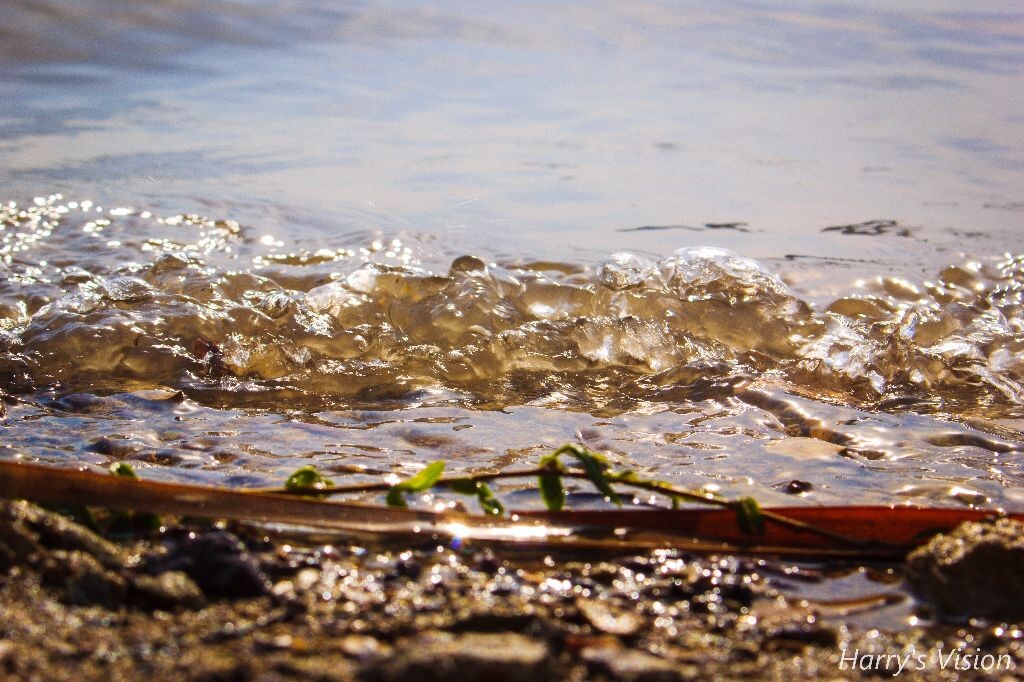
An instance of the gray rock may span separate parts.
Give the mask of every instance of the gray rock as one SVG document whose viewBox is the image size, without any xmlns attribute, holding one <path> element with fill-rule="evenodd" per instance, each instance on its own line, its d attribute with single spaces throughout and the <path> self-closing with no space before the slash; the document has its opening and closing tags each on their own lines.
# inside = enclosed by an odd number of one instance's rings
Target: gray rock
<svg viewBox="0 0 1024 682">
<path fill-rule="evenodd" d="M 1024 583 L 1020 579 L 1024 572 L 1024 524 L 1006 519 L 992 523 L 964 523 L 950 533 L 937 535 L 929 543 L 910 554 L 907 560 L 906 577 L 911 588 L 929 603 L 939 617 L 947 619 L 961 619 L 971 617 L 984 617 L 1018 621 L 1024 618 Z"/>
</svg>

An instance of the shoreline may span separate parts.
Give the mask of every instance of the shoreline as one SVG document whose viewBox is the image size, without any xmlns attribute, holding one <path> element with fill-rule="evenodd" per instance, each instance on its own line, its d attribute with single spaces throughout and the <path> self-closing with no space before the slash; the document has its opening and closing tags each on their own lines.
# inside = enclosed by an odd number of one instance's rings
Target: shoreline
<svg viewBox="0 0 1024 682">
<path fill-rule="evenodd" d="M 986 654 L 1014 669 L 987 670 L 988 674 L 1010 676 L 1024 661 L 1020 631 L 1006 626 L 933 626 L 888 633 L 829 619 L 798 598 L 783 596 L 784 580 L 757 561 L 725 557 L 698 558 L 665 551 L 600 559 L 473 546 L 358 544 L 336 537 L 273 536 L 253 526 L 187 520 L 171 522 L 148 534 L 103 538 L 65 517 L 28 503 L 0 501 L 0 650 L 0 670 L 17 678 L 66 676 L 72 668 L 77 679 L 298 679 L 346 680 L 445 679 L 775 679 L 894 675 L 902 679 L 956 679 L 967 660 L 983 673 Z M 917 656 L 940 648 L 958 662 L 919 666 Z M 856 652 L 857 668 L 848 660 Z"/>
</svg>

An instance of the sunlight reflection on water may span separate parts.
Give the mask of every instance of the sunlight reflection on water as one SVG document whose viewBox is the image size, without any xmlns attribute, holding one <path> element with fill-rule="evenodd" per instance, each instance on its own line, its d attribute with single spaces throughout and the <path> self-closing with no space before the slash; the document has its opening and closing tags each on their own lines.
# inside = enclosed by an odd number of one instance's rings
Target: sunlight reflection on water
<svg viewBox="0 0 1024 682">
<path fill-rule="evenodd" d="M 993 3 L 858 4 L 778 3 L 450 3 L 435 9 L 416 3 L 176 2 L 135 4 L 19 0 L 0 5 L 0 197 L 38 212 L 4 226 L 0 321 L 4 390 L 26 398 L 9 410 L 4 449 L 45 460 L 97 466 L 133 458 L 157 477 L 211 477 L 234 485 L 261 484 L 312 458 L 335 475 L 373 477 L 443 456 L 470 470 L 525 462 L 566 440 L 578 440 L 673 480 L 788 501 L 785 485 L 796 478 L 814 485 L 808 501 L 923 499 L 959 504 L 1019 505 L 1021 332 L 1018 307 L 1023 129 L 1024 14 Z M 689 246 L 723 247 L 763 263 L 746 269 L 757 281 L 694 280 L 672 255 Z M 735 307 L 712 314 L 699 305 L 709 291 Z M 658 299 L 667 281 L 675 288 L 669 305 Z M 722 256 L 721 269 L 749 262 Z"/>
</svg>

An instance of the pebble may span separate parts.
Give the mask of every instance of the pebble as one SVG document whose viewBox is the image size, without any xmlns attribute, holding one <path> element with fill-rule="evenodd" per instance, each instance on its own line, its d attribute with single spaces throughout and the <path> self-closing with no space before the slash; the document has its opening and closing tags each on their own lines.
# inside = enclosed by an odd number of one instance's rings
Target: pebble
<svg viewBox="0 0 1024 682">
<path fill-rule="evenodd" d="M 245 547 L 238 537 L 226 531 L 216 530 L 201 534 L 191 534 L 173 541 L 167 553 L 149 559 L 143 567 L 144 572 L 156 575 L 169 571 L 182 571 L 195 582 L 207 597 L 247 597 L 262 596 L 270 591 L 270 583 L 256 559 Z"/>
<path fill-rule="evenodd" d="M 646 652 L 625 649 L 616 647 L 593 647 L 585 649 L 581 652 L 582 659 L 598 672 L 610 675 L 616 679 L 632 682 L 674 682 L 681 680 L 695 678 L 695 671 L 692 666 L 680 666 Z"/>
<path fill-rule="evenodd" d="M 155 576 L 141 574 L 134 576 L 131 586 L 133 602 L 144 608 L 171 609 L 177 608 L 198 609 L 206 605 L 206 599 L 202 591 L 186 573 L 179 571 L 167 571 Z"/>
<path fill-rule="evenodd" d="M 579 599 L 576 604 L 581 613 L 594 628 L 605 633 L 621 636 L 630 636 L 636 634 L 644 622 L 636 613 L 619 609 L 613 609 L 607 602 L 591 599 Z"/>
<path fill-rule="evenodd" d="M 64 575 L 64 595 L 68 603 L 78 605 L 98 605 L 115 610 L 123 601 L 128 588 L 124 578 L 113 572 L 104 569 L 100 563 L 90 555 L 80 551 L 69 551 L 57 550 L 50 555 L 55 565 L 53 570 Z"/>
<path fill-rule="evenodd" d="M 440 631 L 427 631 L 409 640 L 397 650 L 381 672 L 384 680 L 406 680 L 413 679 L 421 681 L 458 679 L 463 682 L 489 682 L 493 680 L 532 682 L 551 677 L 551 663 L 549 649 L 543 641 L 513 633 L 464 633 L 456 635 Z"/>
<path fill-rule="evenodd" d="M 6 523 L 19 525 L 37 539 L 40 544 L 48 547 L 71 550 L 80 550 L 91 555 L 108 568 L 120 567 L 122 563 L 119 553 L 114 545 L 86 528 L 59 514 L 25 502 L 4 502 L 0 508 L 0 515 Z"/>
</svg>

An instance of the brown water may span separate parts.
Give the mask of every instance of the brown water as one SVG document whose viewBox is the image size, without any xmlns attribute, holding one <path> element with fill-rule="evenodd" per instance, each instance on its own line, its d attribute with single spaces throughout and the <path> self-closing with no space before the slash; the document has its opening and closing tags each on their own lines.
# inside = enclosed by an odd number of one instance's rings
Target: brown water
<svg viewBox="0 0 1024 682">
<path fill-rule="evenodd" d="M 98 467 L 129 459 L 148 477 L 243 485 L 272 483 L 309 461 L 345 481 L 408 473 L 436 458 L 461 471 L 526 464 L 564 441 L 579 441 L 654 476 L 776 503 L 921 503 L 1023 508 L 1024 240 L 1021 235 L 1024 15 L 975 5 L 968 10 L 929 3 L 893 11 L 863 5 L 611 3 L 590 6 L 453 4 L 429 11 L 416 4 L 156 3 L 127 12 L 99 0 L 71 6 L 19 1 L 0 7 L 0 187 L 9 200 L 0 211 L 0 389 L 17 398 L 5 417 L 1 456 Z M 538 504 L 534 493 L 507 485 L 503 493 L 519 507 Z M 793 479 L 812 484 L 799 498 L 785 492 Z M 602 504 L 582 487 L 572 504 Z"/>
</svg>

